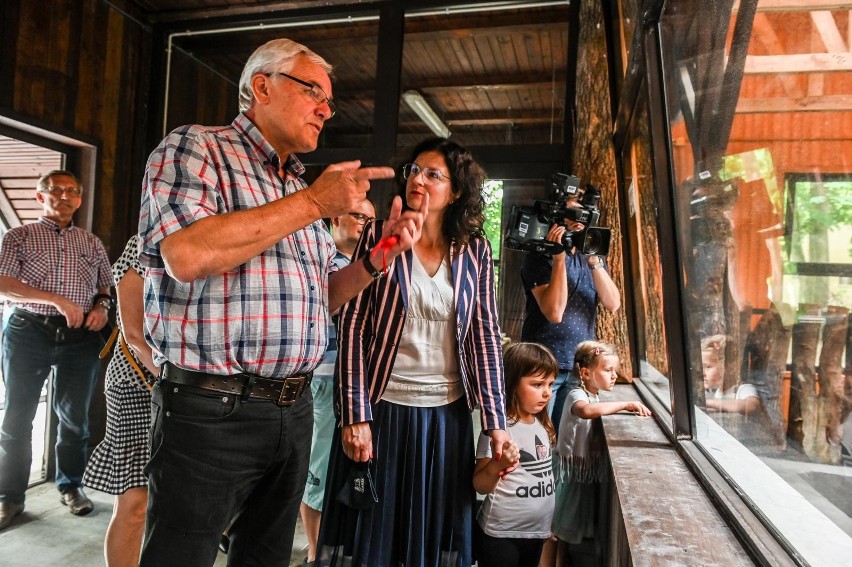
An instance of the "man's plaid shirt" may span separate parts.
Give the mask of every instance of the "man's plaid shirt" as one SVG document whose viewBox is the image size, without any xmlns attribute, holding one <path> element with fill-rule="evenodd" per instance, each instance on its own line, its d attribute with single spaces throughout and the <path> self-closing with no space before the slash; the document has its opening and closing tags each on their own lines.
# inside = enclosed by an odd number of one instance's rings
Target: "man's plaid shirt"
<svg viewBox="0 0 852 567">
<path fill-rule="evenodd" d="M 56 222 L 40 216 L 37 222 L 11 229 L 3 237 L 0 249 L 0 275 L 14 278 L 37 289 L 66 297 L 82 308 L 87 314 L 91 309 L 93 300 L 99 289 L 112 287 L 111 269 L 107 254 L 99 238 L 86 230 L 71 224 L 62 230 Z M 51 316 L 60 314 L 53 305 L 8 301 L 9 307 L 18 307 L 37 314 Z"/>
<path fill-rule="evenodd" d="M 159 365 L 166 360 L 182 368 L 224 375 L 246 372 L 274 379 L 311 370 L 321 361 L 327 342 L 328 276 L 336 250 L 331 234 L 320 220 L 294 233 L 256 257 L 230 271 L 183 284 L 167 275 L 159 246 L 165 237 L 207 216 L 254 208 L 307 187 L 299 176 L 305 169 L 295 156 L 290 156 L 282 178 L 280 157 L 246 115 L 240 114 L 229 127 L 184 126 L 170 133 L 149 158 L 143 191 L 139 230 L 142 241 L 141 261 L 148 269 L 145 285 L 146 331 Z"/>
</svg>

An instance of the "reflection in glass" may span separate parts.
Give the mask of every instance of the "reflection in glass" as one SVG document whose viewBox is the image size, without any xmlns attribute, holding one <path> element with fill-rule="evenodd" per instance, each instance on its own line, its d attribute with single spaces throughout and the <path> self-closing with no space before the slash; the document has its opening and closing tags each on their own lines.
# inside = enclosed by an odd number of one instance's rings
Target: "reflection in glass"
<svg viewBox="0 0 852 567">
<path fill-rule="evenodd" d="M 852 493 L 847 466 L 852 466 L 852 422 L 849 314 L 852 292 L 852 108 L 842 101 L 852 96 L 852 76 L 833 55 L 851 45 L 848 10 L 812 12 L 791 5 L 790 12 L 748 10 L 745 3 L 725 14 L 714 3 L 668 2 L 662 26 L 664 70 L 669 111 L 679 239 L 686 295 L 686 329 L 699 442 L 793 546 L 818 555 L 827 551 L 817 540 L 827 538 L 840 549 L 852 544 Z M 800 492 L 794 509 L 775 514 L 773 499 L 762 498 L 760 486 Z M 798 533 L 790 518 L 807 525 L 817 533 Z"/>
<path fill-rule="evenodd" d="M 631 268 L 631 279 L 633 283 L 633 307 L 640 330 L 636 341 L 640 362 L 640 375 L 643 380 L 666 406 L 670 406 L 671 398 L 669 388 L 669 366 L 666 349 L 665 328 L 663 318 L 663 299 L 652 166 L 646 90 L 642 89 L 628 132 L 628 141 L 622 154 L 622 163 L 626 175 L 623 184 L 628 194 L 628 223 L 626 227 L 627 236 L 630 240 L 634 258 Z"/>
</svg>

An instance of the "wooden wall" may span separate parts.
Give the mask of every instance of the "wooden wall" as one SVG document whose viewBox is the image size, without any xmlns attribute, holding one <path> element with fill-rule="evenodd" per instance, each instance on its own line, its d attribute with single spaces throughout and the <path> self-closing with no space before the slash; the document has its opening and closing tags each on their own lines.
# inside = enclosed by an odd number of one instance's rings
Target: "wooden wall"
<svg viewBox="0 0 852 567">
<path fill-rule="evenodd" d="M 83 139 L 97 146 L 98 154 L 94 197 L 93 231 L 103 239 L 112 260 L 118 257 L 129 235 L 136 231 L 142 173 L 151 144 L 145 140 L 149 108 L 148 96 L 152 48 L 152 32 L 139 21 L 111 7 L 101 0 L 52 0 L 46 3 L 29 0 L 4 0 L 0 5 L 0 114 L 48 130 Z"/>
<path fill-rule="evenodd" d="M 171 61 L 168 112 L 166 127 L 168 131 L 185 124 L 223 125 L 230 124 L 238 114 L 238 86 L 199 62 L 179 49 L 173 49 Z"/>
</svg>

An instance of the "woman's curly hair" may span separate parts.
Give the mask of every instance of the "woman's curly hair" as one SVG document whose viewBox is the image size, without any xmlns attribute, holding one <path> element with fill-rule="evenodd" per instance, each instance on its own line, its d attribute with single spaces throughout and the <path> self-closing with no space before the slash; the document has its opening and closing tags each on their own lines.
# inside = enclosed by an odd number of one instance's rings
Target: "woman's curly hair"
<svg viewBox="0 0 852 567">
<path fill-rule="evenodd" d="M 467 149 L 452 141 L 442 138 L 430 138 L 421 142 L 408 154 L 408 158 L 399 165 L 396 179 L 397 193 L 402 198 L 404 209 L 409 209 L 405 199 L 406 180 L 402 176 L 402 166 L 407 163 L 413 163 L 420 154 L 431 151 L 439 153 L 444 156 L 450 176 L 453 194 L 458 198 L 447 206 L 444 216 L 442 230 L 445 236 L 456 242 L 460 248 L 467 244 L 471 238 L 484 235 L 483 225 L 485 218 L 483 213 L 485 204 L 482 191 L 486 176 L 485 170 Z"/>
</svg>

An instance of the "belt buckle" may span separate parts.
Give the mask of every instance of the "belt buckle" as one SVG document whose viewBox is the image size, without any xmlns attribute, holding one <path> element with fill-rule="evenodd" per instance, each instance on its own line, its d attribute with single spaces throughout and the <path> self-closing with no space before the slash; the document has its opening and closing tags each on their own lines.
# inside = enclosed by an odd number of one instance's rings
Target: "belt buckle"
<svg viewBox="0 0 852 567">
<path fill-rule="evenodd" d="M 306 378 L 305 376 L 300 376 L 296 377 L 289 377 L 285 379 L 277 403 L 280 406 L 291 406 L 293 405 L 303 389 Z"/>
</svg>

